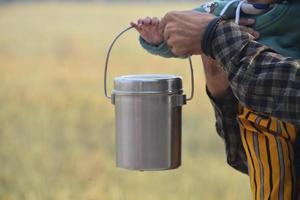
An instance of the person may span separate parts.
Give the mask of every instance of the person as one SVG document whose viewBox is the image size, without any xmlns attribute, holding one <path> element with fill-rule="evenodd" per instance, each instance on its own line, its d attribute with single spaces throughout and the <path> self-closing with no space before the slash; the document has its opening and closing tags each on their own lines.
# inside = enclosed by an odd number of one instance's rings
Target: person
<svg viewBox="0 0 300 200">
<path fill-rule="evenodd" d="M 227 29 L 232 28 L 231 34 L 215 36 L 207 39 L 211 42 L 203 45 L 206 49 L 205 53 L 212 57 L 216 58 L 217 62 L 207 57 L 203 58 L 209 96 L 212 100 L 216 112 L 218 133 L 225 139 L 229 164 L 243 172 L 249 173 L 253 195 L 253 199 L 292 199 L 297 192 L 293 182 L 294 172 L 297 167 L 297 155 L 293 153 L 299 151 L 295 146 L 297 133 L 296 128 L 299 124 L 299 110 L 299 105 L 295 105 L 286 99 L 299 100 L 299 95 L 290 92 L 296 90 L 292 86 L 299 86 L 299 82 L 293 77 L 285 77 L 286 73 L 296 76 L 292 71 L 285 72 L 282 65 L 293 65 L 289 67 L 295 71 L 299 65 L 292 60 L 277 55 L 273 50 L 252 41 L 253 39 L 230 24 Z M 163 18 L 164 36 L 166 40 L 167 47 L 172 46 L 171 50 L 174 55 L 183 56 L 194 54 L 203 54 L 200 44 L 204 38 L 199 37 L 200 28 L 187 23 L 191 20 L 197 19 L 201 22 L 206 20 L 213 16 L 201 15 L 202 19 L 192 11 L 179 13 L 181 15 L 169 14 Z M 264 50 L 256 52 L 248 52 L 251 56 L 247 59 L 247 54 L 243 55 L 245 60 L 236 58 L 236 64 L 230 55 L 238 54 L 241 47 L 248 49 L 242 42 L 233 42 L 232 36 L 235 32 L 238 39 L 243 40 L 248 44 L 252 44 L 250 50 Z M 223 46 L 218 43 L 215 53 L 213 48 L 207 48 L 207 44 L 211 45 L 216 38 Z M 280 64 L 268 58 L 282 58 L 286 64 Z M 278 83 L 290 83 L 289 88 Z M 226 73 L 216 64 L 221 63 Z M 238 137 L 238 126 L 240 126 L 241 137 Z M 287 97 L 279 93 L 286 90 Z M 185 26 L 175 26 L 181 21 Z M 282 103 L 277 107 L 276 102 Z M 218 57 L 221 51 L 224 54 Z M 217 31 L 220 26 L 215 26 Z M 295 48 L 295 53 L 300 49 Z M 244 151 L 240 144 L 243 143 Z M 226 38 L 228 43 L 223 42 Z M 274 99 L 273 94 L 278 98 Z M 170 15 L 172 20 L 168 20 Z M 211 33 L 207 35 L 215 35 Z M 238 68 L 235 66 L 243 66 Z M 285 80 L 289 78 L 293 80 Z M 240 80 L 248 80 L 243 82 Z"/>
<path fill-rule="evenodd" d="M 290 123 L 294 127 L 291 132 L 297 135 L 300 124 L 300 94 L 299 90 L 300 86 L 300 66 L 296 59 L 289 57 L 285 57 L 276 52 L 272 49 L 260 43 L 254 41 L 254 38 L 244 32 L 234 23 L 230 22 L 226 22 L 213 16 L 193 11 L 170 12 L 163 18 L 162 22 L 164 29 L 164 38 L 167 39 L 167 44 L 172 47 L 172 52 L 179 56 L 201 54 L 205 54 L 215 59 L 222 67 L 226 71 L 231 90 L 239 104 L 246 108 L 251 110 L 255 114 L 261 114 L 263 118 L 268 119 L 264 123 L 275 118 L 284 122 Z M 293 183 L 291 179 L 295 176 L 287 176 L 287 173 L 293 173 L 295 169 L 299 172 L 299 158 L 297 154 L 293 160 L 292 153 L 299 153 L 299 149 L 293 142 L 286 133 L 277 133 L 264 127 L 260 127 L 258 121 L 254 120 L 251 125 L 245 128 L 253 128 L 245 131 L 249 142 L 246 151 L 252 155 L 252 168 L 251 165 L 251 159 L 248 160 L 249 170 L 252 185 L 253 199 L 292 199 L 299 191 L 299 189 L 292 189 Z M 267 153 L 258 154 L 262 157 L 257 157 L 254 142 L 254 136 L 258 136 L 258 148 L 265 142 L 260 140 L 262 135 L 265 140 L 266 145 L 262 145 L 262 149 L 266 150 Z M 289 162 L 282 159 L 282 150 L 286 156 L 288 150 L 290 157 Z M 255 171 L 256 168 L 265 170 L 264 177 L 268 179 L 260 179 L 261 171 Z M 238 119 L 243 116 L 243 112 L 237 114 Z M 266 183 L 267 187 L 262 188 L 261 183 Z M 271 166 L 270 170 L 263 168 L 266 166 Z M 270 164 L 263 162 L 265 157 Z M 290 182 L 282 184 L 286 179 Z M 182 32 L 179 30 L 187 30 Z M 199 45 L 191 45 L 195 43 Z"/>
<path fill-rule="evenodd" d="M 290 2 L 286 1 L 270 0 L 253 0 L 249 0 L 252 4 L 244 0 L 243 1 L 237 0 L 218 0 L 214 1 L 208 2 L 193 10 L 201 12 L 207 12 L 215 15 L 216 16 L 226 16 L 227 19 L 236 19 L 237 24 L 240 20 L 240 17 L 252 17 L 256 22 L 253 27 L 253 29 L 248 29 L 249 32 L 257 38 L 259 42 L 271 47 L 278 52 L 284 55 L 293 57 L 294 58 L 300 58 L 300 54 L 298 42 L 299 40 L 299 32 L 298 28 L 299 21 L 297 20 L 300 15 L 297 11 L 299 8 Z M 147 17 L 143 19 L 139 19 L 137 23 L 132 22 L 131 25 L 141 34 L 140 41 L 142 47 L 150 53 L 153 54 L 165 57 L 176 57 L 163 39 L 159 26 L 160 26 L 159 19 L 156 17 L 151 18 Z M 247 24 L 247 22 L 242 21 L 242 24 Z M 248 5 L 255 5 L 252 7 Z"/>
</svg>

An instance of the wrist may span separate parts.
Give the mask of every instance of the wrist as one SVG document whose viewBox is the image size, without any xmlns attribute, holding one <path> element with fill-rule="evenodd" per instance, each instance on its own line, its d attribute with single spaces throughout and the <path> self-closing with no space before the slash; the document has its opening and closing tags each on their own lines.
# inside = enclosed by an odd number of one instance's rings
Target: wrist
<svg viewBox="0 0 300 200">
<path fill-rule="evenodd" d="M 165 41 L 162 39 L 158 41 L 154 41 L 152 44 L 152 45 L 157 46 L 159 46 Z"/>
<path fill-rule="evenodd" d="M 209 22 L 209 23 L 204 33 L 201 44 L 202 50 L 205 55 L 214 58 L 213 56 L 212 49 L 211 45 L 215 34 L 215 32 L 219 24 L 224 21 L 224 19 L 221 15 L 221 17 L 215 18 Z"/>
</svg>

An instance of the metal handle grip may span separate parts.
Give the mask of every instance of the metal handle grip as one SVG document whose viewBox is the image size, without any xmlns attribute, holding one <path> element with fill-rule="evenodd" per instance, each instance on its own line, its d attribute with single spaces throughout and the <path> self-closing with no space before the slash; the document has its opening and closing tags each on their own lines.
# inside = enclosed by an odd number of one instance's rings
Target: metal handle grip
<svg viewBox="0 0 300 200">
<path fill-rule="evenodd" d="M 110 97 L 107 93 L 107 77 L 108 65 L 111 52 L 113 46 L 120 36 L 124 34 L 126 32 L 133 28 L 132 25 L 121 32 L 115 37 L 108 50 L 105 63 L 104 76 L 104 90 L 105 96 L 109 99 L 111 99 L 111 95 Z M 191 90 L 192 90 L 189 98 L 185 99 L 188 101 L 192 100 L 194 95 L 194 77 L 192 61 L 191 56 L 188 57 L 190 69 L 191 75 Z"/>
</svg>

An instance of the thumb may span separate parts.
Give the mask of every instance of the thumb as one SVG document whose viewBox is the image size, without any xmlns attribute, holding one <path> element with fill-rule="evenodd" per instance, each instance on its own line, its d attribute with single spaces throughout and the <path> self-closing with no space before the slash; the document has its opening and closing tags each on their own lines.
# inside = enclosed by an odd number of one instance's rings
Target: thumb
<svg viewBox="0 0 300 200">
<path fill-rule="evenodd" d="M 255 19 L 251 18 L 241 18 L 239 22 L 239 25 L 245 26 L 249 26 L 254 25 L 255 21 Z"/>
<path fill-rule="evenodd" d="M 161 35 L 165 34 L 164 33 L 165 28 L 166 24 L 166 22 L 165 18 L 162 18 L 160 21 L 158 28 Z"/>
<path fill-rule="evenodd" d="M 137 24 L 134 22 L 130 22 L 130 25 L 135 28 L 137 28 Z"/>
<path fill-rule="evenodd" d="M 134 22 L 130 22 L 130 24 L 134 29 L 140 33 L 141 33 L 141 27 L 135 23 Z"/>
</svg>

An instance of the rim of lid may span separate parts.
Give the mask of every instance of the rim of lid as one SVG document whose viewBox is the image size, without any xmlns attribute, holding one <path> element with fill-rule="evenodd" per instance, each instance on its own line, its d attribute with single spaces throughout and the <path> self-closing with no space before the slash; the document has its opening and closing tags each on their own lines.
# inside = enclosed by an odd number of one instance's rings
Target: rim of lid
<svg viewBox="0 0 300 200">
<path fill-rule="evenodd" d="M 127 75 L 116 77 L 114 80 L 114 88 L 113 93 L 118 94 L 130 94 L 134 93 L 143 94 L 141 93 L 147 94 L 151 93 L 152 94 L 157 93 L 155 94 L 166 93 L 178 93 L 182 92 L 182 80 L 181 76 L 166 74 L 136 74 L 132 75 Z"/>
</svg>

